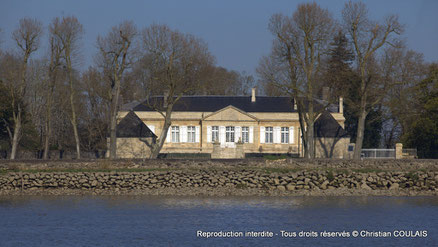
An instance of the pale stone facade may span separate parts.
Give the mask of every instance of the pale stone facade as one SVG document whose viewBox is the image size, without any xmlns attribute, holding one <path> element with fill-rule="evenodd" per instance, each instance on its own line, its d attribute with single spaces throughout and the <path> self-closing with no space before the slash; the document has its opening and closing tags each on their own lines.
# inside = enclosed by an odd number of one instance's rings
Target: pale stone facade
<svg viewBox="0 0 438 247">
<path fill-rule="evenodd" d="M 290 154 L 297 156 L 303 156 L 303 151 L 297 111 L 291 110 L 287 112 L 269 112 L 265 109 L 259 112 L 253 109 L 249 113 L 231 104 L 215 111 L 173 111 L 171 117 L 171 126 L 168 131 L 161 153 L 213 153 L 214 142 L 220 143 L 216 149 L 221 148 L 221 153 L 230 158 L 228 154 L 236 153 L 235 158 L 241 157 L 240 152 L 235 152 L 236 144 L 240 142 L 243 153 Z M 159 138 L 163 129 L 164 119 L 160 113 L 152 110 L 137 110 L 133 108 L 134 112 L 153 133 Z M 130 147 L 129 150 L 141 150 L 141 154 L 133 155 L 137 157 L 147 154 L 146 145 L 139 141 L 128 141 L 130 146 L 140 145 L 143 147 Z M 336 145 L 333 157 L 343 157 L 343 152 L 347 150 L 344 139 Z M 343 127 L 345 119 L 342 112 L 330 112 L 334 119 Z M 120 111 L 118 116 L 121 120 L 130 111 Z M 259 98 L 252 95 L 251 104 Z M 216 153 L 212 157 L 219 158 Z M 250 96 L 246 99 L 250 102 Z M 318 147 L 317 152 L 322 151 Z"/>
</svg>

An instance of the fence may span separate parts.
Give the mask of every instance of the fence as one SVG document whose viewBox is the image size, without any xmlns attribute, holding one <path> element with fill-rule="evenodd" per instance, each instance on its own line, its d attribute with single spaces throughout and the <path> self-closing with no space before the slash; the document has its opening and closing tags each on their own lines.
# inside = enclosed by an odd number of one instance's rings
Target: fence
<svg viewBox="0 0 438 247">
<path fill-rule="evenodd" d="M 415 158 L 419 157 L 417 155 L 417 150 L 416 148 L 412 149 L 407 149 L 403 148 L 402 150 L 402 154 L 404 157 L 411 158 Z"/>
<path fill-rule="evenodd" d="M 396 154 L 395 149 L 362 149 L 361 156 L 362 158 L 367 159 L 395 159 L 396 157 L 395 152 Z"/>
<path fill-rule="evenodd" d="M 48 158 L 52 160 L 67 160 L 76 159 L 76 152 L 74 151 L 55 150 L 51 150 L 48 154 Z M 17 152 L 17 159 L 42 159 L 43 155 L 43 150 L 37 151 L 21 151 Z M 81 159 L 98 159 L 105 158 L 106 150 L 97 150 L 93 152 L 89 152 L 83 151 L 81 153 Z M 0 150 L 0 159 L 9 159 L 11 153 L 5 150 Z"/>
</svg>

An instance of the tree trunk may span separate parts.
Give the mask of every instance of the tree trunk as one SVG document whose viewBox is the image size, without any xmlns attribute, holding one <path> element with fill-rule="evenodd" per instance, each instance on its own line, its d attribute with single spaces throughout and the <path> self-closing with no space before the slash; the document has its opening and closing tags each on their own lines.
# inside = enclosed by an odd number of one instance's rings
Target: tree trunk
<svg viewBox="0 0 438 247">
<path fill-rule="evenodd" d="M 73 95 L 71 95 L 71 101 L 72 113 L 72 117 L 71 122 L 73 126 L 74 135 L 76 144 L 77 158 L 78 159 L 82 158 L 81 157 L 80 152 L 80 142 L 77 127 L 76 112 L 74 106 L 73 100 Z"/>
<path fill-rule="evenodd" d="M 17 116 L 15 120 L 14 127 L 14 131 L 12 141 L 12 147 L 10 159 L 13 160 L 17 157 L 16 156 L 19 140 L 20 139 L 21 125 L 21 111 L 19 111 Z"/>
<path fill-rule="evenodd" d="M 80 148 L 80 141 L 77 128 L 77 121 L 76 110 L 74 102 L 75 94 L 73 84 L 72 66 L 71 61 L 70 52 L 71 51 L 66 48 L 65 53 L 69 81 L 70 87 L 70 102 L 72 114 L 71 117 L 71 122 L 73 126 L 74 135 L 76 144 L 77 159 L 81 159 Z"/>
<path fill-rule="evenodd" d="M 367 114 L 366 115 L 365 107 L 361 107 L 358 122 L 358 126 L 357 130 L 356 141 L 355 145 L 353 158 L 358 160 L 361 158 L 361 154 L 363 143 L 364 138 L 365 122 Z"/>
<path fill-rule="evenodd" d="M 53 92 L 51 91 L 49 91 L 53 89 L 49 89 L 47 102 L 48 100 L 46 111 L 47 117 L 46 115 L 45 132 L 44 148 L 43 159 L 48 159 L 49 147 L 49 142 L 51 131 L 51 116 L 52 98 Z"/>
<path fill-rule="evenodd" d="M 313 122 L 310 121 L 308 127 L 306 131 L 307 137 L 307 154 L 306 158 L 312 159 L 315 158 L 315 153 L 314 146 L 315 148 L 314 139 L 314 131 Z"/>
<path fill-rule="evenodd" d="M 50 132 L 51 132 L 50 127 L 50 116 L 51 118 L 49 111 L 51 110 L 48 110 L 47 115 L 48 113 L 47 119 L 45 125 L 45 133 L 44 148 L 43 159 L 47 159 L 48 157 L 49 148 L 49 144 Z M 49 109 L 49 106 L 46 107 Z"/>
<path fill-rule="evenodd" d="M 118 102 L 120 91 L 120 81 L 116 78 L 114 87 L 112 90 L 111 104 L 110 129 L 110 159 L 114 159 L 117 158 L 116 152 L 117 150 L 116 129 L 117 121 L 117 110 Z"/>
<path fill-rule="evenodd" d="M 168 105 L 168 107 L 166 111 L 165 121 L 163 125 L 163 129 L 158 140 L 158 142 L 152 144 L 151 147 L 151 151 L 150 158 L 152 159 L 156 159 L 158 156 L 164 144 L 165 140 L 167 136 L 168 131 L 171 125 L 171 116 L 173 105 Z"/>
</svg>

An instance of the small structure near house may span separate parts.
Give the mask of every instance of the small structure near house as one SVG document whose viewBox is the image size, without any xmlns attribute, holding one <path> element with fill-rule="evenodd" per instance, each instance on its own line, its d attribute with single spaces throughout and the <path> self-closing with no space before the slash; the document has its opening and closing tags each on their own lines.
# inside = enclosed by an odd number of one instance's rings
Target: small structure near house
<svg viewBox="0 0 438 247">
<path fill-rule="evenodd" d="M 156 142 L 157 137 L 150 128 L 148 128 L 140 118 L 131 110 L 125 117 L 121 119 L 117 126 L 116 130 L 117 144 L 117 149 L 116 156 L 119 158 L 142 158 L 149 157 L 150 153 L 149 144 Z M 109 146 L 109 137 L 108 139 L 108 148 Z"/>
<path fill-rule="evenodd" d="M 318 118 L 315 122 L 314 126 L 315 144 L 315 156 L 318 158 L 348 158 L 348 147 L 350 140 L 348 133 L 343 128 L 328 111 L 324 111 Z"/>
</svg>

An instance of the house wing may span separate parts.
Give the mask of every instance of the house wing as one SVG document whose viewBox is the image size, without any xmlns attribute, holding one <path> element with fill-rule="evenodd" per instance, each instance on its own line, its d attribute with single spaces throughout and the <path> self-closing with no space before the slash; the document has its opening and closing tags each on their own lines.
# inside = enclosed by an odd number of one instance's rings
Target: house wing
<svg viewBox="0 0 438 247">
<path fill-rule="evenodd" d="M 143 122 L 133 111 L 130 111 L 118 124 L 116 128 L 116 137 L 121 138 L 140 137 L 138 138 L 147 137 L 152 137 L 156 138 L 156 136 Z"/>
<path fill-rule="evenodd" d="M 258 119 L 250 114 L 239 109 L 233 106 L 230 105 L 226 107 L 210 114 L 205 116 L 202 120 L 211 121 L 258 121 Z"/>
<path fill-rule="evenodd" d="M 344 138 L 349 137 L 347 132 L 340 125 L 328 111 L 324 111 L 317 119 L 314 124 L 314 128 L 315 134 L 316 137 L 337 138 Z"/>
</svg>

